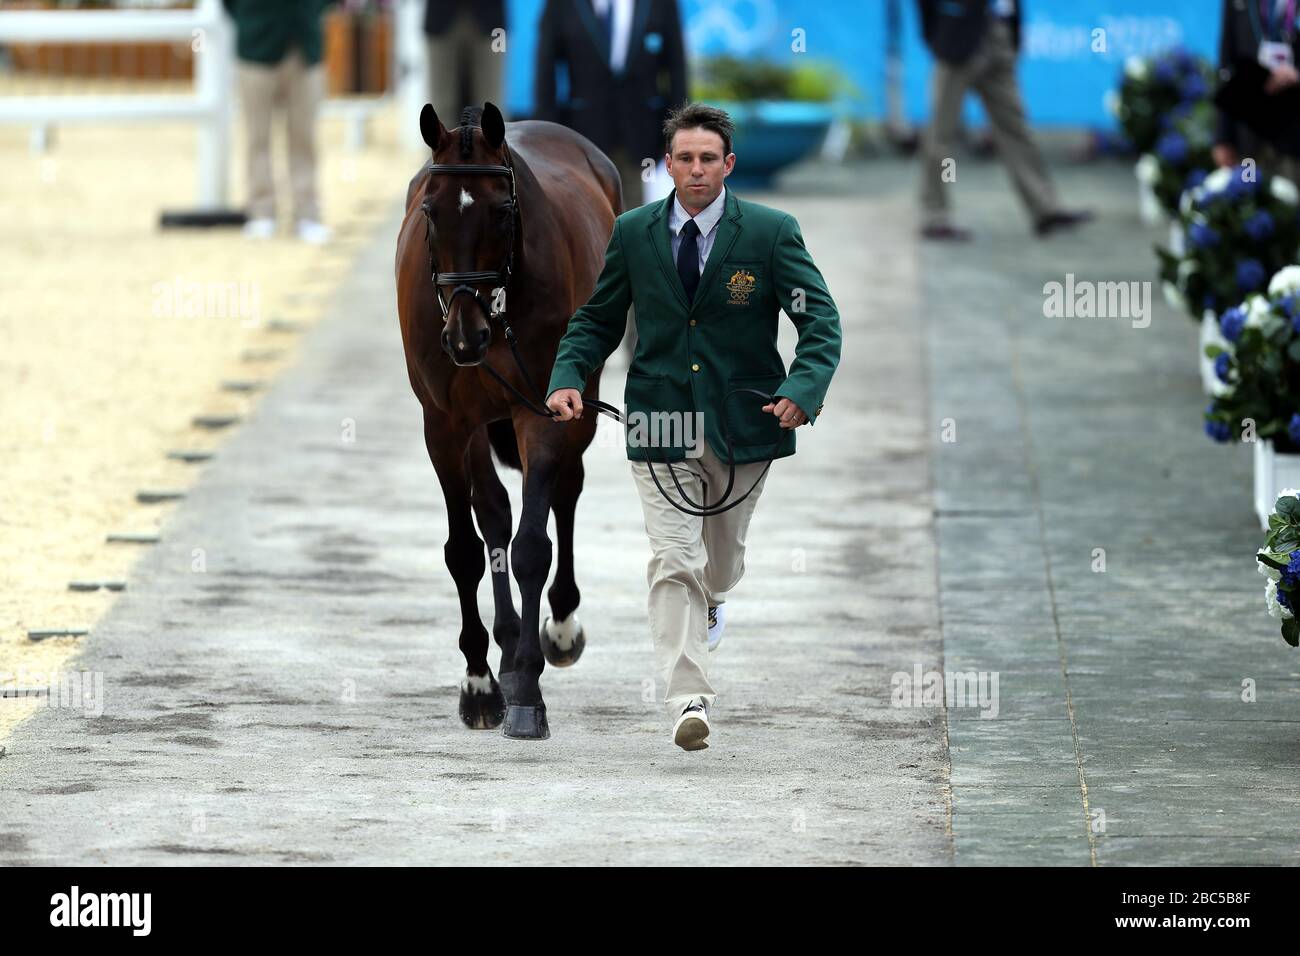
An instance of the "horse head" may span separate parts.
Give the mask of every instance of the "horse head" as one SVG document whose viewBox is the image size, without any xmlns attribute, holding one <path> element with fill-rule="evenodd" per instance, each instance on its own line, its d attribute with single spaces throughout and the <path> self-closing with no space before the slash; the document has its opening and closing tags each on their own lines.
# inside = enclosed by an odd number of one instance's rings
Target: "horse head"
<svg viewBox="0 0 1300 956">
<path fill-rule="evenodd" d="M 443 319 L 442 347 L 456 365 L 473 367 L 485 358 L 492 339 L 491 319 L 505 311 L 504 302 L 519 238 L 519 215 L 513 168 L 505 141 L 505 124 L 499 109 L 491 103 L 465 109 L 455 130 L 447 130 L 430 104 L 425 105 L 420 116 L 421 134 L 433 153 L 420 204 L 426 219 L 430 266 Z"/>
</svg>

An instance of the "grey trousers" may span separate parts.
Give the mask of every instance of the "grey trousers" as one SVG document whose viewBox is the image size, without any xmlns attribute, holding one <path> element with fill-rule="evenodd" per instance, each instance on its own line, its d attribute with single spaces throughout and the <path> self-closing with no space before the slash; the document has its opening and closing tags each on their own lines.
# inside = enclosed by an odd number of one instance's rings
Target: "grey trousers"
<svg viewBox="0 0 1300 956">
<path fill-rule="evenodd" d="M 445 128 L 452 129 L 460 125 L 460 114 L 466 106 L 481 106 L 486 102 L 493 102 L 509 120 L 503 99 L 505 52 L 493 52 L 491 35 L 481 33 L 473 16 L 463 10 L 442 35 L 427 37 L 427 44 L 430 84 L 430 100 Z M 462 64 L 467 68 L 469 87 L 469 102 L 460 103 L 460 80 Z"/>
<path fill-rule="evenodd" d="M 708 679 L 707 608 L 722 604 L 743 575 L 746 531 L 767 478 L 765 474 L 749 497 L 728 512 L 703 518 L 688 515 L 672 507 L 660 494 L 650 474 L 651 467 L 669 495 L 682 504 L 666 465 L 632 460 L 631 467 L 642 506 L 651 553 L 647 569 L 649 623 L 655 651 L 658 680 L 663 682 L 665 708 L 673 720 L 693 698 L 702 698 L 711 706 L 716 693 Z M 689 498 L 696 503 L 715 503 L 726 486 L 727 467 L 705 442 L 702 455 L 672 464 Z M 766 462 L 737 465 L 731 501 L 743 494 L 763 471 Z"/>
<path fill-rule="evenodd" d="M 936 61 L 932 78 L 932 118 L 924 139 L 920 199 L 926 225 L 949 225 L 949 193 L 955 177 L 955 148 L 964 97 L 970 89 L 979 95 L 988 115 L 995 145 L 1021 198 L 1035 222 L 1060 207 L 1046 164 L 1030 135 L 1016 77 L 1016 57 L 1006 25 L 997 20 L 990 24 L 981 46 L 966 64 L 954 65 Z"/>
</svg>

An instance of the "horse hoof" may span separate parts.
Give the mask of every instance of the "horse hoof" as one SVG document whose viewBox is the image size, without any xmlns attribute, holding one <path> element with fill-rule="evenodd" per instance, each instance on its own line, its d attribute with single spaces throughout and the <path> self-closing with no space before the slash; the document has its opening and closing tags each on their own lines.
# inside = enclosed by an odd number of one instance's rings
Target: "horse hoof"
<svg viewBox="0 0 1300 956">
<path fill-rule="evenodd" d="M 528 706 L 511 704 L 507 707 L 503 731 L 504 736 L 515 739 L 530 739 L 537 740 L 546 739 L 550 737 L 545 705 Z"/>
<path fill-rule="evenodd" d="M 500 686 L 489 670 L 487 675 L 479 677 L 467 675 L 462 679 L 459 703 L 459 714 L 462 721 L 468 728 L 478 730 L 490 730 L 500 726 L 504 718 L 506 710 L 506 701 Z"/>
<path fill-rule="evenodd" d="M 567 667 L 577 662 L 585 648 L 585 634 L 575 612 L 562 622 L 554 622 L 549 615 L 542 625 L 540 636 L 541 647 L 547 663 L 556 667 Z"/>
</svg>

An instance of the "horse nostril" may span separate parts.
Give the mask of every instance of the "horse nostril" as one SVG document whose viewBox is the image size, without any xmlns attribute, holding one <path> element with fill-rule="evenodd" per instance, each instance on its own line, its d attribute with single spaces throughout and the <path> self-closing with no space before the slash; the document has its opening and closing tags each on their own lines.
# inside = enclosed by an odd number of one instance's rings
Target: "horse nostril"
<svg viewBox="0 0 1300 956">
<path fill-rule="evenodd" d="M 441 335 L 441 344 L 445 352 L 449 348 L 449 332 L 445 328 Z"/>
<path fill-rule="evenodd" d="M 479 331 L 478 338 L 478 348 L 482 350 L 486 349 L 489 343 L 491 334 L 489 328 L 484 328 Z"/>
</svg>

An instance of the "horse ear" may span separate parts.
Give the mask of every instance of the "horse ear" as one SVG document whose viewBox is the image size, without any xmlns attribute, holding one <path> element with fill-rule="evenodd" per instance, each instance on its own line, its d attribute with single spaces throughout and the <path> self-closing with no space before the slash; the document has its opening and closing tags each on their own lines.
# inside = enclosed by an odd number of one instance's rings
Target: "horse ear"
<svg viewBox="0 0 1300 956">
<path fill-rule="evenodd" d="M 419 120 L 422 137 L 427 145 L 436 152 L 448 134 L 446 129 L 438 118 L 432 104 L 426 103 L 422 109 Z"/>
<path fill-rule="evenodd" d="M 490 102 L 485 102 L 480 121 L 480 125 L 487 143 L 493 149 L 498 149 L 505 140 L 504 120 L 498 107 Z"/>
</svg>

